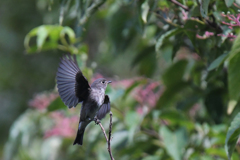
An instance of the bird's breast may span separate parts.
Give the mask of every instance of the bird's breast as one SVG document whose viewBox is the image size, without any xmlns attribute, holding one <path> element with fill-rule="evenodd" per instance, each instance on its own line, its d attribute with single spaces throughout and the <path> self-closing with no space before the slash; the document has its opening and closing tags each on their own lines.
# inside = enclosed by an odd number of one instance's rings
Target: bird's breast
<svg viewBox="0 0 240 160">
<path fill-rule="evenodd" d="M 95 101 L 95 102 L 98 106 L 99 107 L 103 104 L 104 100 L 104 95 L 105 97 L 104 90 L 103 92 L 100 90 L 93 90 L 90 95 L 91 95 L 91 99 Z"/>
</svg>

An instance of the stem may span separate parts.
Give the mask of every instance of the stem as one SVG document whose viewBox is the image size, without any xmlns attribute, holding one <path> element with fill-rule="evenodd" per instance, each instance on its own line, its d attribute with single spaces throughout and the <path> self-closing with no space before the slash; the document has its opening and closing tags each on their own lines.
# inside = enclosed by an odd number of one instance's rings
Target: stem
<svg viewBox="0 0 240 160">
<path fill-rule="evenodd" d="M 84 14 L 85 15 L 80 15 L 82 16 L 79 21 L 80 26 L 81 25 L 85 24 L 89 17 L 103 4 L 106 0 L 96 0 L 96 2 L 95 0 L 93 4 L 92 2 L 92 5 L 87 8 Z"/>
<path fill-rule="evenodd" d="M 110 111 L 109 115 L 110 113 L 110 118 L 109 131 L 109 135 L 107 143 L 108 141 L 108 150 L 111 160 L 114 160 L 114 158 L 113 158 L 110 145 L 112 144 L 110 144 L 111 140 L 111 136 L 112 126 L 112 112 Z"/>
<path fill-rule="evenodd" d="M 168 18 L 166 19 L 157 13 L 155 12 L 152 13 L 156 14 L 156 16 L 162 19 L 167 23 L 175 27 L 181 28 L 182 27 L 174 23 Z"/>
<path fill-rule="evenodd" d="M 107 142 L 108 142 L 108 138 L 104 129 L 100 121 L 99 124 L 100 128 L 101 126 L 102 132 L 103 132 Z"/>
<path fill-rule="evenodd" d="M 111 144 L 111 140 L 112 126 L 112 113 L 110 110 L 110 114 L 109 112 L 110 116 L 110 120 L 109 129 L 109 137 L 107 137 L 105 130 L 102 125 L 99 119 L 95 118 L 97 119 L 94 120 L 96 124 L 100 124 L 98 125 L 100 126 L 105 137 L 108 145 L 107 151 L 108 150 L 111 160 L 114 160 L 113 155 L 112 157 L 111 146 L 110 148 Z"/>
<path fill-rule="evenodd" d="M 189 11 L 189 8 L 186 6 L 185 6 L 177 1 L 175 0 L 170 0 L 171 2 L 177 5 L 187 11 Z"/>
</svg>

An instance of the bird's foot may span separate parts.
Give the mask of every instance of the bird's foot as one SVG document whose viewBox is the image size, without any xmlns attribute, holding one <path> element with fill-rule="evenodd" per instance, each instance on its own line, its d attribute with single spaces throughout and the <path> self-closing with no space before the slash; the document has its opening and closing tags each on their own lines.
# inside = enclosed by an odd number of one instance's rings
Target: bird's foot
<svg viewBox="0 0 240 160">
<path fill-rule="evenodd" d="M 97 125 L 102 122 L 96 117 L 94 117 L 95 124 Z"/>
</svg>

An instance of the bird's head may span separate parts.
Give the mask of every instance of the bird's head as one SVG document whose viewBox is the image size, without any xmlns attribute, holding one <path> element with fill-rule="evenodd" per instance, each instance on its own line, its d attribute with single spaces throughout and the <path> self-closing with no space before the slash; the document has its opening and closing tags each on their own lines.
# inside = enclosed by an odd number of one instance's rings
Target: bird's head
<svg viewBox="0 0 240 160">
<path fill-rule="evenodd" d="M 99 89 L 103 88 L 105 90 L 108 84 L 112 82 L 111 81 L 107 81 L 107 80 L 103 78 L 100 78 L 96 80 L 92 83 L 91 88 L 101 88 Z"/>
</svg>

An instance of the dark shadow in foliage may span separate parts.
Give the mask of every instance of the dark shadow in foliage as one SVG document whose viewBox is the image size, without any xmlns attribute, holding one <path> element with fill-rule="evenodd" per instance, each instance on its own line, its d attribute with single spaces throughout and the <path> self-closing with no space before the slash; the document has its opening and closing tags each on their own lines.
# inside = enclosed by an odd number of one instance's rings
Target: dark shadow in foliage
<svg viewBox="0 0 240 160">
<path fill-rule="evenodd" d="M 131 146 L 123 148 L 119 151 L 121 155 L 122 154 L 129 155 L 128 159 L 138 159 L 142 156 L 143 152 L 146 154 L 150 155 L 154 155 L 157 151 L 159 148 L 160 147 L 156 145 L 155 146 L 154 141 L 157 139 L 149 137 L 147 140 L 144 140 L 136 142 L 135 141 L 132 145 L 134 146 Z"/>
<path fill-rule="evenodd" d="M 156 69 L 157 65 L 157 61 L 155 51 L 155 47 L 153 46 L 149 46 L 151 47 L 146 47 L 145 49 L 141 50 L 135 58 L 132 63 L 132 67 L 139 66 L 138 70 L 139 74 L 144 76 L 151 77 L 154 73 Z"/>
<path fill-rule="evenodd" d="M 137 15 L 135 15 L 135 13 L 131 6 L 125 7 L 127 6 L 123 7 L 122 6 L 121 12 L 117 12 L 114 14 L 112 16 L 109 22 L 109 29 L 108 27 L 109 32 L 109 36 L 114 46 L 114 52 L 120 53 L 126 49 L 129 46 L 133 39 L 136 35 L 136 28 L 133 27 L 139 26 L 138 25 L 139 21 L 138 23 Z"/>
<path fill-rule="evenodd" d="M 208 93 L 205 99 L 205 103 L 204 101 L 207 110 L 210 116 L 216 124 L 220 124 L 222 122 L 222 118 L 224 114 L 224 110 L 223 97 L 224 90 L 220 88 L 216 88 L 218 89 L 214 89 Z"/>
</svg>

